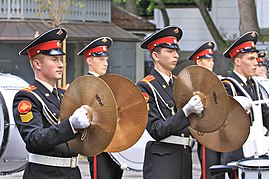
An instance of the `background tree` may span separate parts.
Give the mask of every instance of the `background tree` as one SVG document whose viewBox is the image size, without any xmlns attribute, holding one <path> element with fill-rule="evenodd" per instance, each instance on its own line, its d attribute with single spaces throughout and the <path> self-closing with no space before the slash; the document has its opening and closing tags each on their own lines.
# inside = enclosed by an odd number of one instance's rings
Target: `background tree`
<svg viewBox="0 0 269 179">
<path fill-rule="evenodd" d="M 164 25 L 165 26 L 171 25 L 170 24 L 170 22 L 168 14 L 163 0 L 157 0 L 157 4 L 158 4 L 157 8 L 160 9 L 160 10 L 162 14 Z"/>
<path fill-rule="evenodd" d="M 54 28 L 59 26 L 63 23 L 65 19 L 65 15 L 68 14 L 70 6 L 72 5 L 81 7 L 82 8 L 85 6 L 79 2 L 78 2 L 75 0 L 35 0 L 39 10 L 36 14 L 36 16 L 40 16 L 45 13 L 47 13 L 49 17 L 49 20 L 44 20 L 46 19 L 42 18 L 42 22 L 49 28 Z M 63 73 L 63 78 L 60 80 L 58 80 L 58 86 L 63 87 L 65 88 L 67 84 L 66 83 L 66 56 L 64 56 L 63 59 L 64 70 Z M 63 50 L 66 51 L 66 38 L 63 42 Z"/>
<path fill-rule="evenodd" d="M 199 9 L 200 12 L 207 26 L 209 31 L 217 45 L 219 50 L 222 51 L 226 49 L 228 45 L 227 41 L 225 41 L 217 28 L 214 23 L 208 11 L 208 9 L 206 5 L 206 0 L 194 0 L 195 3 Z"/>
<path fill-rule="evenodd" d="M 127 11 L 132 13 L 135 14 L 136 14 L 136 0 L 126 0 L 126 9 Z"/>
<path fill-rule="evenodd" d="M 227 38 L 224 32 L 217 28 L 209 13 L 210 7 L 210 3 L 214 0 L 148 0 L 148 3 L 147 11 L 153 12 L 155 7 L 161 10 L 164 22 L 164 26 L 170 25 L 169 18 L 165 5 L 170 3 L 191 4 L 196 5 L 200 12 L 207 26 L 209 31 L 215 42 L 218 48 L 218 50 L 214 52 L 215 58 L 215 64 L 214 71 L 218 74 L 226 75 L 230 72 L 232 68 L 232 64 L 231 60 L 228 60 L 223 57 L 222 52 L 227 49 L 227 48 L 235 39 L 238 35 L 235 36 L 230 39 Z M 255 0 L 238 0 L 239 13 L 240 17 L 240 30 L 239 28 L 241 34 L 248 31 L 253 30 L 257 31 L 260 35 L 262 41 L 266 40 L 265 37 L 267 37 L 267 41 L 269 39 L 268 35 L 263 37 L 260 32 L 257 19 L 256 10 Z M 186 62 L 185 60 L 181 60 L 179 64 L 177 71 L 179 71 L 190 64 L 190 62 Z M 140 4 L 146 0 L 136 0 L 136 5 Z M 119 1 L 123 2 L 125 0 L 112 0 L 115 1 Z M 143 8 L 147 8 L 144 5 Z"/>
<path fill-rule="evenodd" d="M 39 10 L 36 14 L 36 16 L 40 16 L 45 14 L 46 12 L 48 15 L 50 20 L 45 20 L 43 17 L 42 22 L 48 27 L 53 28 L 58 26 L 64 22 L 66 14 L 68 14 L 69 10 L 69 8 L 71 5 L 76 6 L 83 8 L 84 6 L 82 3 L 78 2 L 75 0 L 35 0 Z"/>
<path fill-rule="evenodd" d="M 260 35 L 260 30 L 258 24 L 256 8 L 255 0 L 238 0 L 239 13 L 240 17 L 240 23 L 239 25 L 240 33 L 243 34 L 249 31 L 255 31 L 259 33 Z"/>
</svg>

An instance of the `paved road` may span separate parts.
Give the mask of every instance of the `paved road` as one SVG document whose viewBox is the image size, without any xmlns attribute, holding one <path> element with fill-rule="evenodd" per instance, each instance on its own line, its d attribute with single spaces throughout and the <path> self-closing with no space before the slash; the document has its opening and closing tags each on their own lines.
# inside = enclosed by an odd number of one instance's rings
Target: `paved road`
<svg viewBox="0 0 269 179">
<path fill-rule="evenodd" d="M 199 161 L 197 155 L 197 150 L 196 144 L 195 147 L 193 149 L 193 179 L 200 179 L 200 166 Z M 90 179 L 89 168 L 86 158 L 84 158 L 80 157 L 79 165 L 82 175 L 82 179 Z M 141 172 L 137 172 L 125 171 L 124 172 L 122 179 L 143 179 L 142 174 Z M 22 172 L 14 174 L 5 176 L 0 176 L 0 179 L 17 179 L 22 178 Z"/>
</svg>

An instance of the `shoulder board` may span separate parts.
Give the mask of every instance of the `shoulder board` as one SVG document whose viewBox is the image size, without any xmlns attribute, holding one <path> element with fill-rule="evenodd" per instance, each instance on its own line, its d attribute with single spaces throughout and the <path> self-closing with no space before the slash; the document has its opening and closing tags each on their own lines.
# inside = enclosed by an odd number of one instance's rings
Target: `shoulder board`
<svg viewBox="0 0 269 179">
<path fill-rule="evenodd" d="M 67 90 L 63 87 L 56 87 L 59 89 L 64 91 Z"/>
<path fill-rule="evenodd" d="M 155 79 L 155 77 L 151 75 L 146 76 L 144 79 L 143 79 L 140 81 L 147 83 L 148 83 L 153 80 Z"/>
<path fill-rule="evenodd" d="M 232 82 L 226 79 L 224 80 L 222 80 L 222 82 L 232 84 Z"/>
<path fill-rule="evenodd" d="M 174 77 L 172 78 L 177 79 L 177 76 L 175 75 L 172 76 Z"/>
<path fill-rule="evenodd" d="M 33 85 L 31 85 L 22 89 L 23 90 L 29 92 L 34 90 L 38 88 L 37 87 Z"/>
</svg>

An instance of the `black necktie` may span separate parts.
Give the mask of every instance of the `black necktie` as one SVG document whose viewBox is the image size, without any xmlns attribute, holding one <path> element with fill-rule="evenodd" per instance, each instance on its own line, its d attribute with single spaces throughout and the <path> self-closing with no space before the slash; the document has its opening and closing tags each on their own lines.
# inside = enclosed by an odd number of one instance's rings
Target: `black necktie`
<svg viewBox="0 0 269 179">
<path fill-rule="evenodd" d="M 254 87 L 252 82 L 249 78 L 246 83 L 247 85 L 248 90 L 249 88 L 250 93 L 249 93 L 252 99 L 256 98 L 255 97 L 254 92 Z"/>
<path fill-rule="evenodd" d="M 173 79 L 171 77 L 169 81 L 169 85 L 172 89 L 173 87 Z"/>
<path fill-rule="evenodd" d="M 57 97 L 58 101 L 60 99 L 58 95 L 58 92 L 56 88 L 53 88 L 52 94 L 53 94 Z"/>
</svg>

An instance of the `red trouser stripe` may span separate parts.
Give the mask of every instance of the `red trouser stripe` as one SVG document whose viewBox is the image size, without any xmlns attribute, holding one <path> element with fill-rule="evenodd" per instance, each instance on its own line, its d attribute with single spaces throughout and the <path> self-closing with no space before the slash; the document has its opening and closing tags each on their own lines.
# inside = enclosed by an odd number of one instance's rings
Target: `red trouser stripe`
<svg viewBox="0 0 269 179">
<path fill-rule="evenodd" d="M 202 146 L 202 179 L 206 179 L 206 150 L 205 146 Z"/>
<path fill-rule="evenodd" d="M 97 179 L 97 157 L 95 154 L 94 159 L 94 163 L 93 161 L 94 167 L 94 179 Z"/>
</svg>

